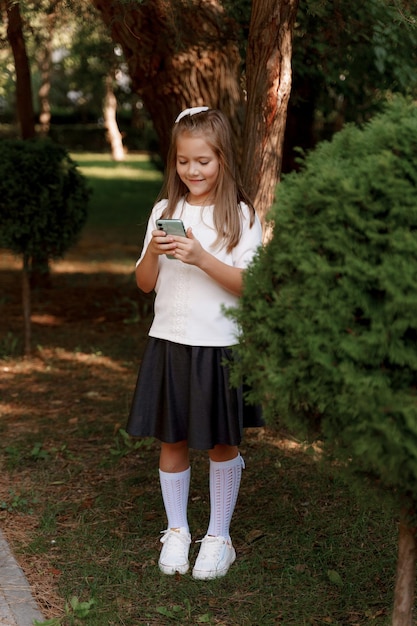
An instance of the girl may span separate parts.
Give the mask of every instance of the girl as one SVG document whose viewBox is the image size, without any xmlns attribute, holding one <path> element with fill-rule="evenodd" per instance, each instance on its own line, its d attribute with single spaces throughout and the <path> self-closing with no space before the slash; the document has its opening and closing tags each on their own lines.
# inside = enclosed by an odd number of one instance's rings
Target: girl
<svg viewBox="0 0 417 626">
<path fill-rule="evenodd" d="M 192 573 L 196 579 L 210 579 L 225 575 L 236 557 L 229 533 L 229 528 L 239 490 L 243 461 L 238 450 L 244 426 L 261 426 L 260 410 L 244 406 L 242 389 L 231 389 L 226 362 L 233 359 L 231 348 L 237 342 L 235 323 L 224 315 L 224 307 L 234 306 L 241 292 L 243 272 L 261 242 L 261 226 L 253 208 L 239 182 L 233 152 L 230 126 L 223 113 L 207 107 L 196 107 L 182 112 L 174 123 L 164 186 L 150 217 L 142 253 L 136 267 L 137 286 L 145 292 L 156 291 L 154 316 L 133 399 L 127 430 L 132 436 L 155 436 L 161 441 L 159 472 L 163 500 L 168 520 L 158 566 L 164 574 L 185 573 L 189 570 L 188 554 L 191 541 L 187 517 L 187 505 L 190 480 L 189 448 L 208 450 L 210 462 L 210 522 Z M 169 235 L 156 227 L 159 218 L 180 218 L 186 226 L 186 236 Z"/>
</svg>

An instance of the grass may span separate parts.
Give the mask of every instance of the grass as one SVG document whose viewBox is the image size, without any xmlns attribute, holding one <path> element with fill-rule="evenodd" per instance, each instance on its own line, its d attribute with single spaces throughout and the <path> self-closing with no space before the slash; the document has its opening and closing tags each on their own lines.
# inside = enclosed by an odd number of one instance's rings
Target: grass
<svg viewBox="0 0 417 626">
<path fill-rule="evenodd" d="M 241 449 L 247 465 L 231 530 L 238 557 L 226 578 L 209 582 L 194 581 L 190 575 L 165 577 L 157 569 L 159 534 L 165 523 L 157 476 L 158 446 L 152 440 L 135 441 L 125 437 L 124 429 L 141 352 L 150 321 L 151 301 L 137 293 L 132 273 L 147 217 L 162 180 L 143 156 L 131 155 L 125 164 L 113 164 L 106 155 L 74 154 L 94 190 L 89 220 L 79 244 L 61 261 L 53 265 L 52 288 L 34 293 L 33 332 L 36 350 L 30 360 L 19 357 L 21 317 L 18 261 L 5 253 L 0 256 L 1 330 L 0 422 L 1 446 L 0 524 L 28 578 L 44 614 L 52 626 L 164 626 L 169 624 L 226 626 L 389 625 L 395 572 L 397 529 L 395 515 L 389 494 L 376 492 L 365 482 L 355 488 L 344 481 L 337 466 L 321 464 L 317 453 L 282 433 L 269 428 L 248 432 Z M 189 516 L 193 539 L 204 536 L 209 514 L 207 460 L 205 453 L 193 452 Z M 192 560 L 199 546 L 192 544 Z"/>
<path fill-rule="evenodd" d="M 160 189 L 162 181 L 162 174 L 155 169 L 147 156 L 142 154 L 129 155 L 125 162 L 116 163 L 106 154 L 77 153 L 71 156 L 78 163 L 81 171 L 87 175 L 92 194 L 88 221 L 85 231 L 86 237 L 99 245 L 94 246 L 96 258 L 98 254 L 107 255 L 103 258 L 120 258 L 121 253 L 130 253 L 132 245 L 137 250 L 143 239 L 149 212 Z M 129 255 L 124 261 L 131 265 L 133 258 Z M 109 246 L 112 252 L 109 256 Z"/>
</svg>

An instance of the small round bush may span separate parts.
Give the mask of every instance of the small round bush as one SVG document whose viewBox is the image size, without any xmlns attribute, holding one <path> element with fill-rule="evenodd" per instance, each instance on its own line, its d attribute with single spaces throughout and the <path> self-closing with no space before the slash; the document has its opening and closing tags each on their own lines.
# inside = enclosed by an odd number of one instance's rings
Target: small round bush
<svg viewBox="0 0 417 626">
<path fill-rule="evenodd" d="M 347 127 L 304 159 L 301 172 L 287 175 L 278 187 L 276 204 L 270 216 L 274 223 L 274 238 L 259 253 L 247 272 L 243 297 L 237 310 L 233 313 L 241 327 L 240 367 L 235 372 L 236 379 L 243 373 L 252 390 L 251 399 L 263 402 L 268 422 L 318 434 L 338 451 L 360 460 L 363 467 L 377 473 L 385 482 L 417 496 L 417 106 L 411 102 L 396 98 L 364 128 Z"/>
<path fill-rule="evenodd" d="M 69 156 L 64 148 L 48 140 L 2 140 L 0 144 L 0 246 L 8 249 L 27 258 L 38 256 L 47 259 L 61 257 L 76 240 L 87 218 L 87 209 L 89 192 L 85 179 Z"/>
</svg>

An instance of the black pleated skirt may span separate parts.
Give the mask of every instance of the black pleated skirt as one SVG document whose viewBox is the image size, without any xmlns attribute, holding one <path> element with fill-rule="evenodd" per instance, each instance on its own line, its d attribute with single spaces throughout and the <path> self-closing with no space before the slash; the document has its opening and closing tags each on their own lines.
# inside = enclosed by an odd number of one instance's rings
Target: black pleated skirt
<svg viewBox="0 0 417 626">
<path fill-rule="evenodd" d="M 228 364 L 233 360 L 233 348 L 227 348 L 186 346 L 156 338 L 149 337 L 141 364 L 126 430 L 133 436 L 156 437 L 162 442 L 171 443 L 187 440 L 190 448 L 208 450 L 219 444 L 240 445 L 244 427 L 258 427 L 264 425 L 260 407 L 244 404 L 244 387 L 232 388 L 230 384 Z"/>
</svg>

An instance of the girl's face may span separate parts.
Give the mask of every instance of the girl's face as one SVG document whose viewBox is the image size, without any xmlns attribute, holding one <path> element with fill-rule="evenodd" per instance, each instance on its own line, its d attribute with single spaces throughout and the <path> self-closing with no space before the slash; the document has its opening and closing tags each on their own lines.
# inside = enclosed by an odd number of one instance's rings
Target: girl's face
<svg viewBox="0 0 417 626">
<path fill-rule="evenodd" d="M 201 135 L 193 135 L 186 133 L 182 133 L 177 139 L 177 148 L 176 167 L 178 175 L 189 191 L 187 199 L 190 204 L 203 205 L 210 204 L 210 199 L 213 199 L 213 193 L 219 175 L 220 165 L 219 159 L 213 150 Z"/>
</svg>

